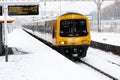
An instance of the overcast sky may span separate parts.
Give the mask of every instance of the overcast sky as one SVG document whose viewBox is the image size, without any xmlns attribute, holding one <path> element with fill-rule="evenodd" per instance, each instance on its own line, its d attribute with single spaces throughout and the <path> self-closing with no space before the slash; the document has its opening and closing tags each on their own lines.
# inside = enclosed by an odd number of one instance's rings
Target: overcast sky
<svg viewBox="0 0 120 80">
<path fill-rule="evenodd" d="M 60 13 L 60 9 L 61 11 L 61 15 L 62 13 L 62 11 L 69 12 L 73 12 L 71 11 L 77 12 L 82 14 L 87 15 L 92 11 L 96 11 L 97 9 L 97 8 L 96 4 L 92 1 L 66 1 L 68 2 L 64 1 L 60 1 L 62 2 L 46 2 L 46 6 L 45 7 L 43 2 L 40 2 L 39 4 L 40 8 L 39 6 L 40 10 L 39 8 L 40 12 L 39 17 L 38 16 L 39 20 L 42 16 L 45 16 L 45 11 L 48 12 L 54 11 L 53 12 L 54 14 L 53 15 Z M 114 3 L 114 1 L 104 1 L 102 5 L 102 8 L 104 8 L 104 7 Z M 34 18 L 30 19 L 28 17 L 24 17 L 24 20 L 23 19 L 23 15 L 22 17 L 18 17 L 21 18 L 20 21 L 22 18 L 22 21 L 26 20 L 31 20 Z M 16 16 L 15 19 L 17 18 L 18 19 Z M 34 17 L 36 16 L 31 16 Z"/>
<path fill-rule="evenodd" d="M 92 11 L 96 11 L 97 8 L 95 3 L 92 1 L 70 1 L 72 2 L 68 1 L 69 2 L 47 2 L 46 4 L 46 8 L 42 2 L 40 5 L 43 10 L 50 11 L 61 11 L 59 10 L 64 11 L 74 11 L 84 14 L 88 14 Z M 115 1 L 104 1 L 102 5 L 102 8 L 109 5 L 113 3 Z"/>
</svg>

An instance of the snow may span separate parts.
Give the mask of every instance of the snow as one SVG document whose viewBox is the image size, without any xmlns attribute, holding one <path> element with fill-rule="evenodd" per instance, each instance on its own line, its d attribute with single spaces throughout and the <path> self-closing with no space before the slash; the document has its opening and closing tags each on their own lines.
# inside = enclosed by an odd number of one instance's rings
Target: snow
<svg viewBox="0 0 120 80">
<path fill-rule="evenodd" d="M 92 65 L 98 68 L 99 69 L 103 70 L 104 72 L 108 73 L 113 76 L 117 78 L 118 79 L 120 79 L 120 56 L 115 55 L 110 52 L 105 52 L 98 49 L 89 48 L 88 51 L 87 57 L 83 58 L 82 60 L 83 60 Z M 110 63 L 112 62 L 116 64 L 114 64 Z"/>
<path fill-rule="evenodd" d="M 7 16 L 7 20 L 15 21 L 14 20 L 14 18 Z M 0 16 L 0 20 L 3 21 L 4 21 L 4 13 L 3 16 Z"/>
<path fill-rule="evenodd" d="M 119 33 L 111 32 L 112 33 L 108 32 L 98 32 L 100 33 L 92 31 L 91 32 L 91 40 L 98 42 L 99 42 L 107 44 L 115 45 L 120 46 L 120 34 Z"/>
<path fill-rule="evenodd" d="M 99 73 L 82 64 L 80 65 L 78 65 L 69 60 L 44 44 L 34 38 L 25 32 L 21 29 L 14 29 L 8 36 L 8 46 L 13 48 L 17 48 L 15 52 L 16 52 L 15 54 L 11 55 L 9 55 L 9 62 L 4 62 L 5 57 L 3 56 L 0 57 L 0 79 L 3 80 L 77 80 L 75 79 L 82 80 L 107 80 L 109 79 Z"/>
<path fill-rule="evenodd" d="M 87 58 L 82 59 L 89 63 L 108 73 L 109 73 L 119 79 L 120 79 L 120 74 L 119 76 L 120 72 L 120 56 L 114 55 L 113 53 L 109 52 L 105 52 L 98 49 L 89 48 L 88 50 L 88 54 Z M 98 32 L 100 33 L 92 31 L 91 32 L 91 40 L 94 41 L 107 44 L 118 46 L 120 46 L 120 35 L 119 33 L 111 32 L 112 33 L 108 32 Z M 101 65 L 102 63 L 102 67 Z"/>
</svg>

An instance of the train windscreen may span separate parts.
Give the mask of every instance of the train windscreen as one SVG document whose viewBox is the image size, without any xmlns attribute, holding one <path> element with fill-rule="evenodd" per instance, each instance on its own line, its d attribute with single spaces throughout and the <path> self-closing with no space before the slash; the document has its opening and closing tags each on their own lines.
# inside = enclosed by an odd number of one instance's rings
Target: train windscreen
<svg viewBox="0 0 120 80">
<path fill-rule="evenodd" d="M 87 27 L 86 20 L 82 19 L 72 19 L 70 20 L 61 20 L 60 23 L 60 36 L 63 37 L 74 37 L 83 36 L 87 36 L 88 32 L 87 31 Z"/>
</svg>

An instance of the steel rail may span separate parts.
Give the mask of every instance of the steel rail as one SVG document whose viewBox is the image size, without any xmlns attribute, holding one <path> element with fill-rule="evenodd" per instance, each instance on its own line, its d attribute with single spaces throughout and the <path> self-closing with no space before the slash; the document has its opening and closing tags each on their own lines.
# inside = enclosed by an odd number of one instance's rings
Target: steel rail
<svg viewBox="0 0 120 80">
<path fill-rule="evenodd" d="M 113 80 L 120 80 L 115 77 L 101 70 L 90 64 L 82 60 L 79 61 L 86 65 L 90 67 L 104 75 L 108 77 Z"/>
</svg>

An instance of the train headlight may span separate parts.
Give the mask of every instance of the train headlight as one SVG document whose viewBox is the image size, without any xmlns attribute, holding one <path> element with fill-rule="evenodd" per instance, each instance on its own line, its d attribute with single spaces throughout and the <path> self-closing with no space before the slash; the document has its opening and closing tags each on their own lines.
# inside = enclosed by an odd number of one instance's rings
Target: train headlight
<svg viewBox="0 0 120 80">
<path fill-rule="evenodd" d="M 64 40 L 63 42 L 62 40 L 61 44 L 65 44 Z"/>
<path fill-rule="evenodd" d="M 65 41 L 60 41 L 60 44 L 65 45 L 63 44 L 67 44 L 67 42 Z"/>
<path fill-rule="evenodd" d="M 84 44 L 88 44 L 88 40 L 82 40 L 82 42 L 80 43 Z"/>
</svg>

